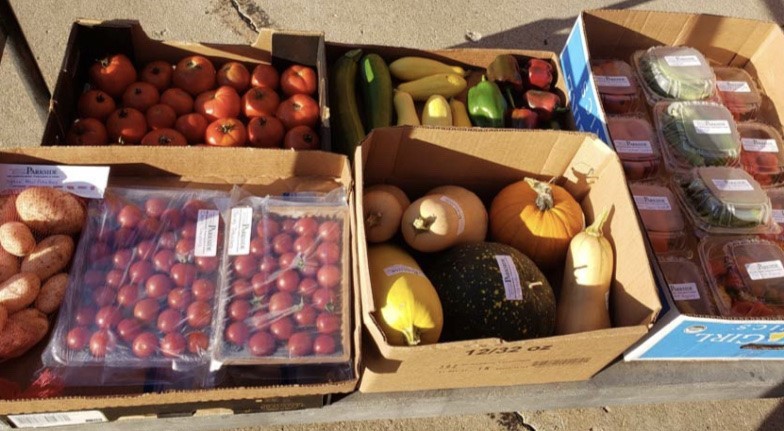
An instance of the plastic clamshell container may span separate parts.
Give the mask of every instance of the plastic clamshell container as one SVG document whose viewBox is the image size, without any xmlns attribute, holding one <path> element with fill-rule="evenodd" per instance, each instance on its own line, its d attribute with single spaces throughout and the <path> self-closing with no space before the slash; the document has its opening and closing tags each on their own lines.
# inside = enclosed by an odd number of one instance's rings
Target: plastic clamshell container
<svg viewBox="0 0 784 431">
<path fill-rule="evenodd" d="M 630 184 L 631 193 L 655 253 L 660 254 L 666 254 L 684 251 L 687 239 L 686 232 L 686 224 L 675 196 L 669 188 L 657 183 L 645 183 L 639 182 Z"/>
<path fill-rule="evenodd" d="M 640 85 L 650 105 L 665 100 L 689 100 L 693 101 L 710 99 L 715 97 L 715 89 L 716 77 L 708 62 L 700 52 L 693 48 L 680 46 L 676 47 L 664 46 L 659 46 L 635 52 L 632 57 L 632 62 L 636 70 Z"/>
<path fill-rule="evenodd" d="M 640 96 L 639 95 L 639 89 L 633 69 L 629 64 L 621 60 L 605 59 L 599 59 L 595 60 L 591 60 L 591 66 L 595 81 L 598 88 L 604 110 L 609 114 L 621 115 L 630 113 L 636 111 L 639 107 Z"/>
<path fill-rule="evenodd" d="M 740 166 L 741 145 L 739 132 L 730 112 L 722 105 L 712 102 L 661 102 L 656 104 L 653 114 L 668 168 L 673 171 L 680 171 L 702 166 Z"/>
<path fill-rule="evenodd" d="M 705 231 L 711 233 L 746 233 L 750 234 L 777 233 L 781 229 L 773 222 L 770 200 L 765 191 L 751 175 L 739 168 L 719 167 L 695 168 L 687 174 L 674 176 L 679 197 L 695 225 Z"/>
<path fill-rule="evenodd" d="M 717 93 L 720 99 L 738 121 L 755 120 L 762 104 L 762 95 L 755 81 L 748 72 L 740 68 L 732 67 L 714 67 L 713 69 L 716 76 L 716 85 Z"/>
<path fill-rule="evenodd" d="M 615 149 L 622 163 L 627 179 L 634 181 L 652 177 L 659 171 L 661 163 L 661 153 L 657 136 L 652 126 L 647 120 L 637 117 L 608 117 L 607 126 Z"/>
<path fill-rule="evenodd" d="M 784 228 L 784 188 L 770 188 L 766 190 L 771 202 L 772 212 L 772 220 L 779 225 L 779 227 Z M 784 249 L 784 231 L 778 233 L 763 235 L 761 237 L 778 243 Z"/>
<path fill-rule="evenodd" d="M 780 134 L 773 128 L 764 124 L 753 122 L 738 123 L 737 127 L 741 140 L 741 165 L 748 172 L 764 187 L 778 186 L 784 181 L 784 142 Z"/>
<path fill-rule="evenodd" d="M 680 311 L 688 314 L 705 315 L 712 315 L 716 313 L 712 298 L 712 294 L 710 290 L 700 267 L 689 260 L 673 258 L 658 259 L 660 266 L 674 301 Z"/>
<path fill-rule="evenodd" d="M 714 294 L 714 298 L 719 311 L 722 315 L 736 317 L 762 317 L 778 315 L 784 315 L 784 251 L 775 243 L 754 237 L 707 237 L 700 242 L 700 258 L 704 267 L 709 271 L 709 284 Z"/>
</svg>

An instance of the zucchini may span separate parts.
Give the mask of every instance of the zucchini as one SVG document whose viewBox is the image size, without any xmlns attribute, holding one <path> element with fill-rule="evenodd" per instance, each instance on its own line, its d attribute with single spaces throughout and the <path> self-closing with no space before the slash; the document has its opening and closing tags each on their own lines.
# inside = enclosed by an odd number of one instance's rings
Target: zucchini
<svg viewBox="0 0 784 431">
<path fill-rule="evenodd" d="M 359 85 L 363 100 L 366 116 L 364 126 L 368 132 L 377 127 L 388 127 L 392 124 L 393 106 L 392 83 L 390 73 L 386 63 L 379 55 L 373 53 L 363 56 L 360 62 L 359 79 Z"/>
<path fill-rule="evenodd" d="M 333 152 L 344 154 L 353 160 L 355 149 L 365 137 L 365 131 L 360 116 L 356 98 L 355 83 L 357 75 L 357 65 L 362 52 L 359 48 L 346 53 L 337 60 L 333 66 L 330 78 L 330 89 L 329 93 L 331 112 L 331 121 Z"/>
</svg>

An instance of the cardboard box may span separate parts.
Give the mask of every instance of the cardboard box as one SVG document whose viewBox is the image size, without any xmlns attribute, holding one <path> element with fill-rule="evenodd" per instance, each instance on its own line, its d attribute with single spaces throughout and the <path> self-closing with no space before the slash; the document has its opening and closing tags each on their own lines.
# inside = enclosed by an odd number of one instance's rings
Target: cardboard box
<svg viewBox="0 0 784 431">
<path fill-rule="evenodd" d="M 784 120 L 784 85 L 780 82 L 781 54 L 784 50 L 784 33 L 776 23 L 708 15 L 627 10 L 597 10 L 583 12 L 577 19 L 561 55 L 562 66 L 565 74 L 577 126 L 580 130 L 594 132 L 610 145 L 604 112 L 590 67 L 590 58 L 616 58 L 628 60 L 634 51 L 658 45 L 684 45 L 696 48 L 714 65 L 728 65 L 745 69 L 758 81 L 764 93 L 759 119 L 781 131 Z M 784 359 L 784 320 L 709 318 L 684 314 L 678 311 L 656 261 L 651 258 L 665 308 L 649 336 L 626 353 L 625 360 L 703 360 Z"/>
<path fill-rule="evenodd" d="M 233 184 L 242 185 L 252 192 L 259 195 L 311 190 L 331 190 L 339 186 L 349 191 L 352 237 L 354 228 L 352 183 L 350 166 L 345 156 L 320 152 L 295 152 L 284 150 L 262 150 L 250 148 L 197 148 L 108 146 L 104 147 L 49 147 L 0 149 L 0 160 L 5 163 L 111 166 L 110 185 L 123 185 L 206 188 L 229 190 Z M 352 358 L 350 375 L 333 376 L 330 384 L 282 384 L 273 386 L 243 387 L 150 393 L 140 393 L 140 388 L 126 389 L 122 395 L 102 396 L 83 395 L 61 398 L 0 401 L 0 415 L 96 410 L 104 412 L 107 417 L 148 414 L 154 411 L 170 414 L 191 414 L 199 408 L 226 409 L 242 412 L 256 409 L 301 408 L 322 404 L 328 394 L 353 392 L 358 381 L 359 343 L 358 306 L 352 312 Z M 18 360 L 4 362 L 0 377 L 21 379 L 25 388 L 30 382 L 30 376 L 40 368 L 40 358 L 44 343 Z M 352 297 L 358 298 L 358 289 L 355 250 L 352 246 Z M 300 397 L 295 400 L 280 400 L 289 397 Z"/>
<path fill-rule="evenodd" d="M 565 336 L 558 336 L 514 342 L 490 339 L 443 343 L 412 347 L 397 347 L 388 345 L 377 322 L 378 312 L 373 300 L 367 262 L 367 250 L 363 223 L 358 223 L 357 234 L 362 314 L 362 321 L 367 335 L 363 357 L 365 367 L 360 388 L 363 392 L 403 391 L 558 382 L 588 379 L 611 362 L 645 334 L 660 309 L 656 288 L 631 198 L 627 190 L 617 185 L 625 181 L 622 168 L 616 154 L 592 135 L 569 132 L 395 127 L 375 130 L 366 139 L 355 155 L 356 196 L 362 196 L 364 186 L 383 183 L 400 186 L 414 199 L 433 187 L 448 184 L 464 186 L 475 192 L 488 204 L 500 189 L 529 175 L 542 179 L 563 176 L 565 186 L 580 203 L 589 222 L 605 206 L 613 206 L 613 212 L 607 228 L 617 261 L 610 301 L 615 328 Z M 356 208 L 359 220 L 363 211 L 362 199 L 357 199 Z M 560 285 L 560 275 L 548 280 L 555 286 Z"/>
<path fill-rule="evenodd" d="M 78 99 L 88 81 L 88 70 L 95 60 L 112 54 L 121 53 L 127 55 L 138 69 L 153 60 L 164 60 L 175 64 L 181 59 L 189 55 L 199 54 L 209 58 L 218 66 L 227 61 L 239 61 L 249 66 L 261 63 L 271 64 L 281 71 L 295 63 L 316 68 L 318 77 L 318 100 L 320 108 L 320 136 L 322 149 L 330 150 L 330 136 L 328 122 L 327 74 L 324 56 L 323 33 L 262 29 L 253 45 L 236 45 L 199 42 L 165 41 L 151 39 L 142 28 L 139 22 L 128 20 L 99 21 L 89 20 L 78 20 L 72 26 L 61 68 L 53 93 L 49 115 L 43 135 L 42 145 L 63 145 L 70 125 L 77 118 L 76 109 Z"/>
</svg>

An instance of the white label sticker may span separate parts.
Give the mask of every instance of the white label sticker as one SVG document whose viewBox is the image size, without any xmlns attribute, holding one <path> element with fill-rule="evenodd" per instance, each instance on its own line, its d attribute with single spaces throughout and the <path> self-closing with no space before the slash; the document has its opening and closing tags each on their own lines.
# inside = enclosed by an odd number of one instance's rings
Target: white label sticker
<svg viewBox="0 0 784 431">
<path fill-rule="evenodd" d="M 750 93 L 751 89 L 749 85 L 746 81 L 717 81 L 717 86 L 720 91 L 725 92 L 746 93 Z"/>
<path fill-rule="evenodd" d="M 617 152 L 619 153 L 640 154 L 653 154 L 652 146 L 650 141 L 644 140 L 614 140 L 613 142 Z"/>
<path fill-rule="evenodd" d="M 250 243 L 252 226 L 253 210 L 251 207 L 240 207 L 231 209 L 231 221 L 229 231 L 228 255 L 233 256 L 246 255 L 250 253 Z"/>
<path fill-rule="evenodd" d="M 784 209 L 773 209 L 772 213 L 772 217 L 775 222 L 779 224 L 784 224 Z"/>
<path fill-rule="evenodd" d="M 79 411 L 56 413 L 28 414 L 20 415 L 8 415 L 8 419 L 18 428 L 37 428 L 59 426 L 106 422 L 108 421 L 104 414 L 97 410 L 92 410 L 88 411 Z"/>
<path fill-rule="evenodd" d="M 699 300 L 700 296 L 699 292 L 695 283 L 674 283 L 669 285 L 670 291 L 675 301 Z"/>
<path fill-rule="evenodd" d="M 421 270 L 405 265 L 401 264 L 397 264 L 384 268 L 384 273 L 388 276 L 392 276 L 403 273 L 412 274 L 420 276 L 424 276 L 424 274 Z"/>
<path fill-rule="evenodd" d="M 696 132 L 700 134 L 716 135 L 719 134 L 731 134 L 732 132 L 729 122 L 726 120 L 693 120 L 693 122 Z"/>
<path fill-rule="evenodd" d="M 746 270 L 751 280 L 764 280 L 784 277 L 784 266 L 780 260 L 769 261 L 750 263 L 745 265 Z"/>
<path fill-rule="evenodd" d="M 197 257 L 213 257 L 217 255 L 217 242 L 219 222 L 220 215 L 218 210 L 199 210 L 197 218 L 196 235 L 195 239 L 194 254 Z"/>
<path fill-rule="evenodd" d="M 742 144 L 744 150 L 750 152 L 778 153 L 779 149 L 777 143 L 775 139 L 767 139 L 745 138 L 741 138 Z"/>
<path fill-rule="evenodd" d="M 465 220 L 464 213 L 460 205 L 456 201 L 452 199 L 444 195 L 439 199 L 452 207 L 455 211 L 458 219 L 458 225 L 457 234 L 460 235 L 464 231 L 465 225 Z"/>
<path fill-rule="evenodd" d="M 750 182 L 744 179 L 712 179 L 713 182 L 717 189 L 723 191 L 752 191 L 755 189 Z"/>
<path fill-rule="evenodd" d="M 55 188 L 63 190 L 82 197 L 98 199 L 102 198 L 107 185 L 110 167 L 86 166 L 32 165 L 0 164 L 0 191 L 7 192 L 19 191 L 25 188 L 34 186 Z"/>
<path fill-rule="evenodd" d="M 595 75 L 595 81 L 599 87 L 630 87 L 631 85 L 629 79 L 625 76 L 613 76 L 599 75 Z"/>
<path fill-rule="evenodd" d="M 523 296 L 522 289 L 518 273 L 512 257 L 508 255 L 495 255 L 495 258 L 498 264 L 505 290 L 505 294 L 506 300 L 522 300 Z"/>
<path fill-rule="evenodd" d="M 669 66 L 676 67 L 685 67 L 698 66 L 703 65 L 701 61 L 697 56 L 693 55 L 681 55 L 679 56 L 664 56 L 665 60 Z"/>
<path fill-rule="evenodd" d="M 671 211 L 672 207 L 669 200 L 666 196 L 659 196 L 637 195 L 633 196 L 636 205 L 639 210 L 660 211 Z"/>
</svg>

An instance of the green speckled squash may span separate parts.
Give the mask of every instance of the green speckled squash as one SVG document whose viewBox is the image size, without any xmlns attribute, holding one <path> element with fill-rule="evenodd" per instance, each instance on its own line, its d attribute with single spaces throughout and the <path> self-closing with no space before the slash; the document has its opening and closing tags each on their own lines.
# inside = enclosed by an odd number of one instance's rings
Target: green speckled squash
<svg viewBox="0 0 784 431">
<path fill-rule="evenodd" d="M 552 288 L 543 274 L 531 260 L 513 247 L 497 243 L 483 242 L 456 246 L 442 253 L 425 272 L 436 289 L 441 300 L 444 314 L 444 326 L 440 342 L 489 338 L 499 338 L 510 341 L 550 336 L 554 333 L 556 313 L 556 302 Z"/>
</svg>

